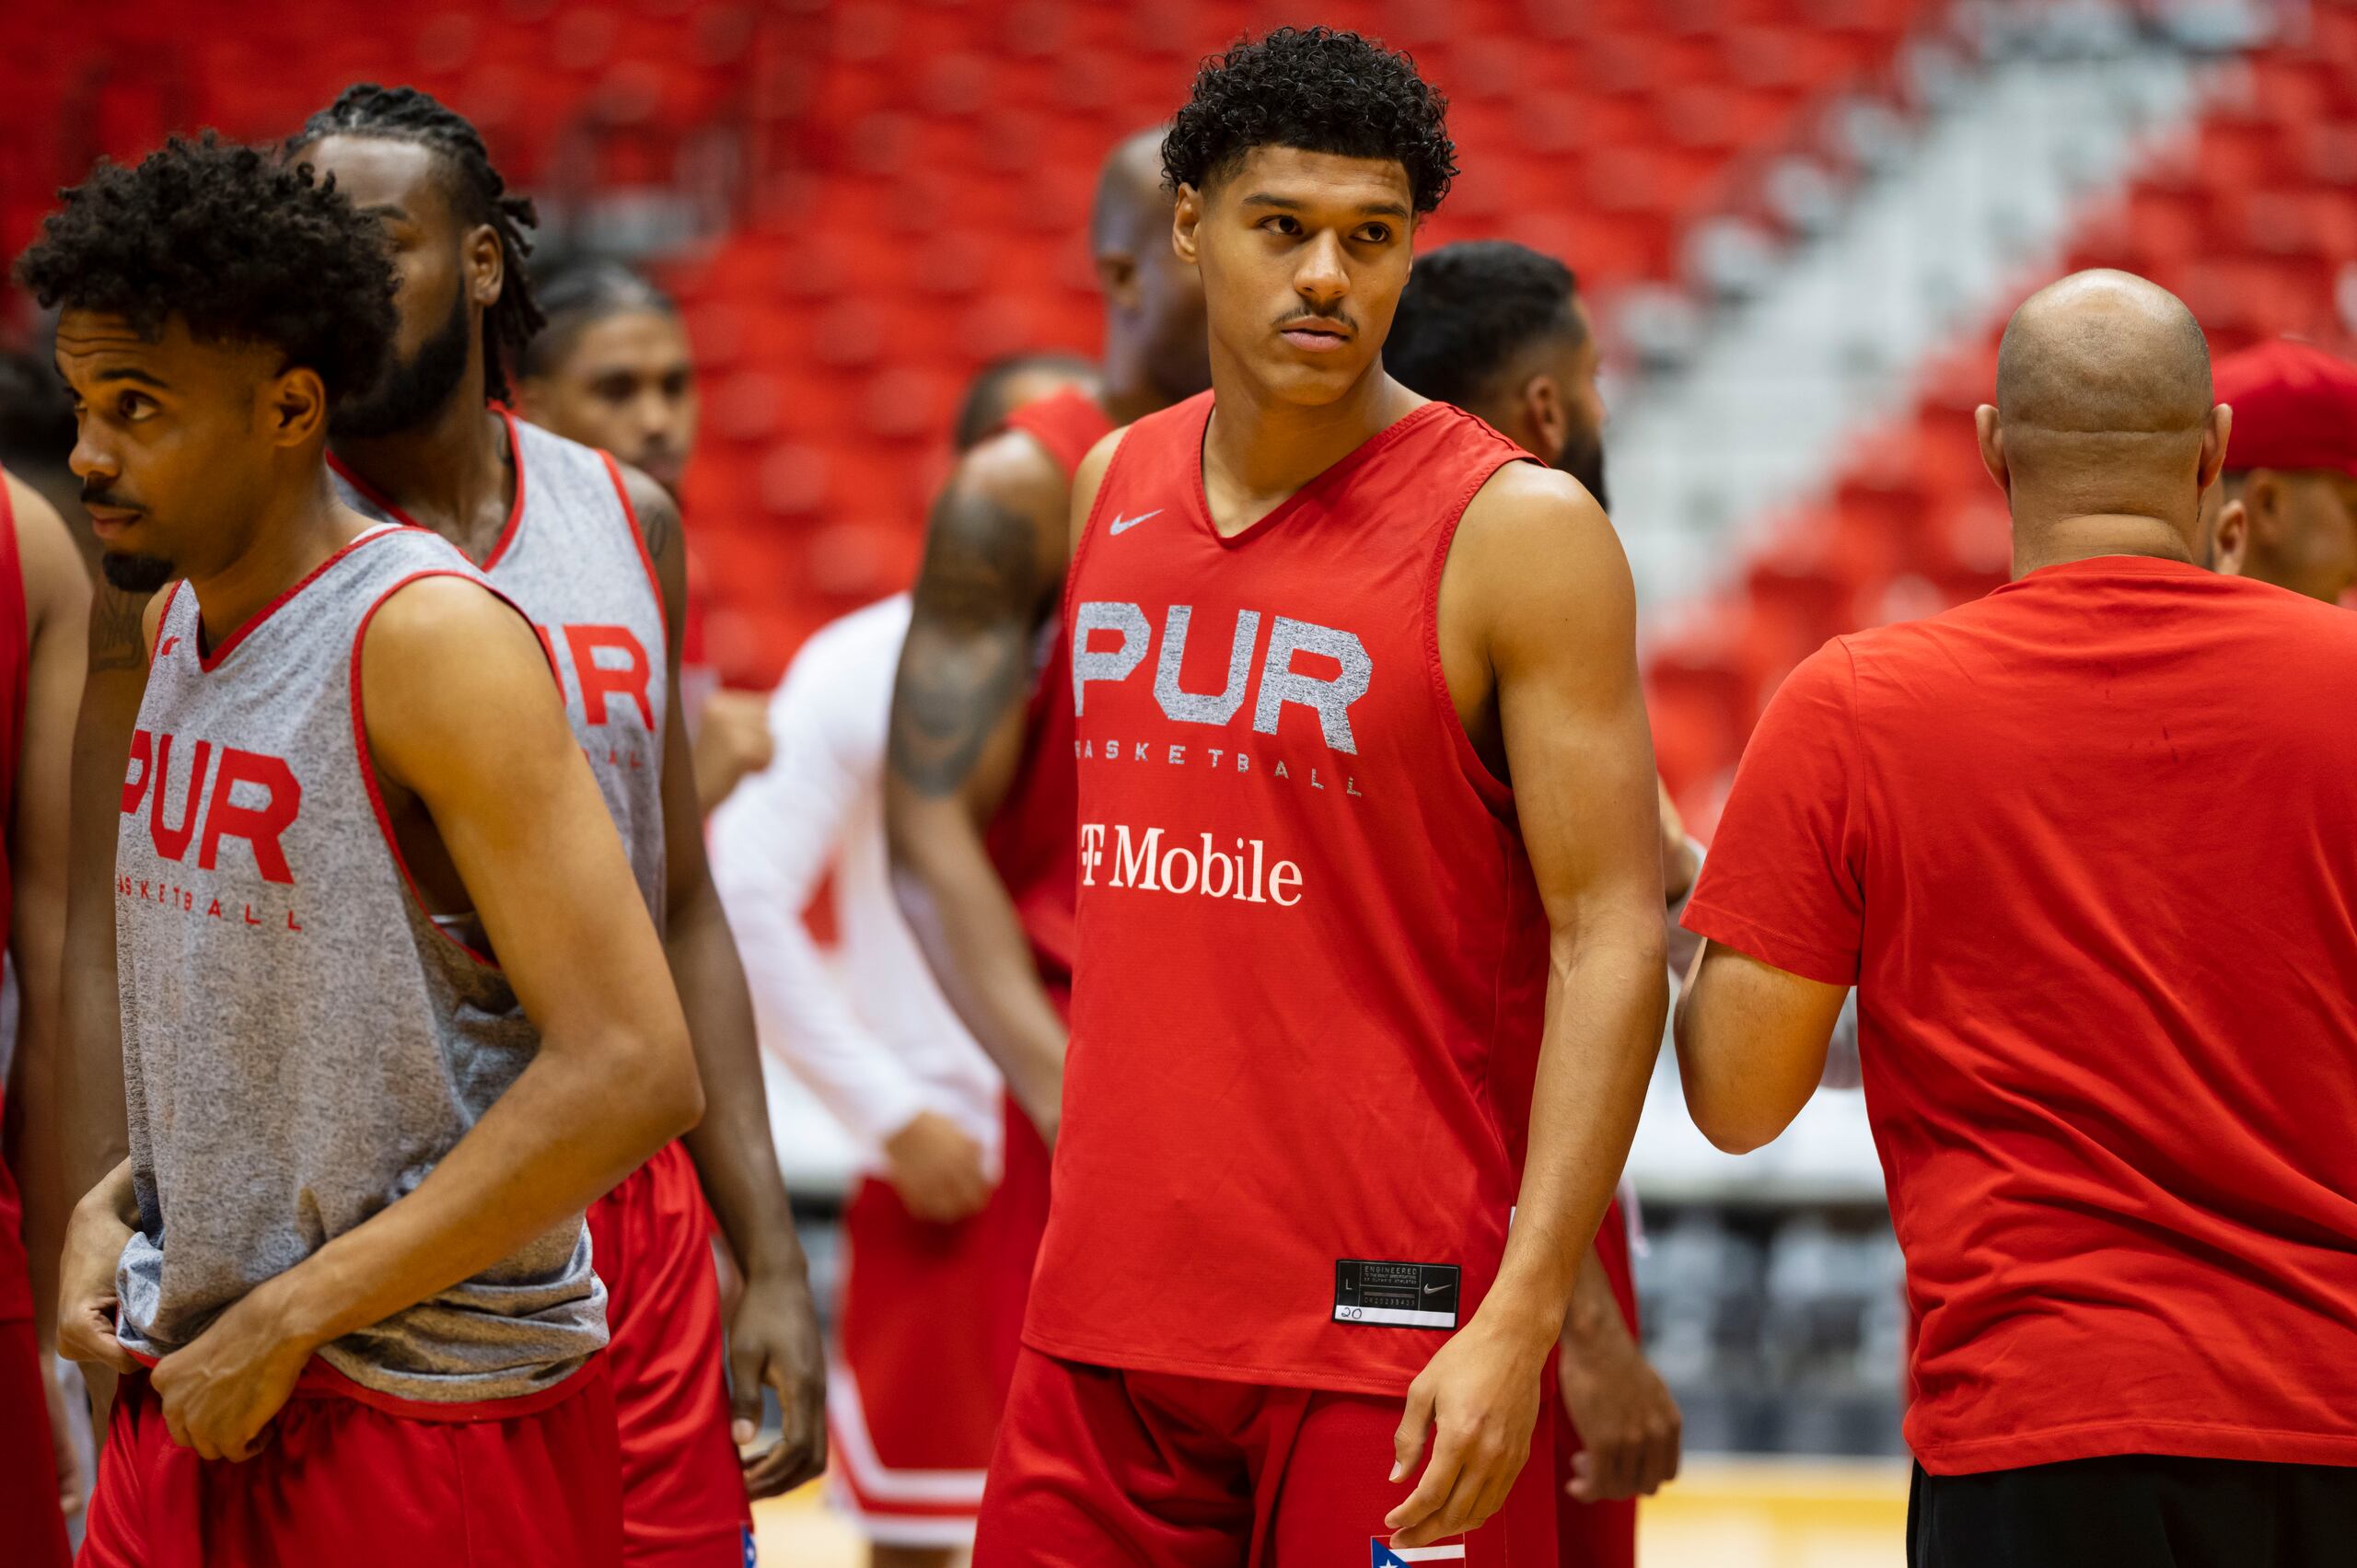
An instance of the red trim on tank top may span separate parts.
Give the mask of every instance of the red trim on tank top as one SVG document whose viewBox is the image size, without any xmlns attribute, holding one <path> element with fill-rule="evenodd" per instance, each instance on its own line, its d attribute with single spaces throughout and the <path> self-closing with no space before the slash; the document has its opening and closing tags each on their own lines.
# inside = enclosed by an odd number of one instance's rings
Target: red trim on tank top
<svg viewBox="0 0 2357 1568">
<path fill-rule="evenodd" d="M 493 569 L 515 542 L 524 516 L 527 488 L 526 468 L 517 428 L 517 422 L 509 409 L 494 407 L 505 424 L 516 482 L 510 514 L 492 549 L 482 561 L 472 563 L 485 573 Z M 385 514 L 389 520 L 405 527 L 424 528 L 351 469 L 331 451 L 326 455 L 329 466 L 358 493 Z"/>
<path fill-rule="evenodd" d="M 198 662 L 201 672 L 211 673 L 249 635 L 283 607 L 354 552 L 375 540 L 390 536 L 399 524 L 379 524 L 354 538 L 229 633 L 218 646 L 206 653 L 200 648 Z"/>
<path fill-rule="evenodd" d="M 1430 691 L 1466 780 L 1492 812 L 1503 817 L 1513 809 L 1514 793 L 1509 782 L 1497 776 L 1472 743 L 1447 684 L 1438 637 L 1439 600 L 1442 580 L 1454 538 L 1472 500 L 1500 470 L 1515 461 L 1536 460 L 1518 450 L 1499 454 L 1500 461 L 1477 474 L 1451 508 L 1439 530 L 1428 570 L 1428 580 L 1420 597 Z"/>
<path fill-rule="evenodd" d="M 422 579 L 445 575 L 477 584 L 480 579 L 467 571 L 446 567 L 428 567 L 402 576 L 383 590 L 362 615 L 354 634 L 349 662 L 350 703 L 357 766 L 384 842 L 414 903 L 434 930 L 480 965 L 495 972 L 504 972 L 497 960 L 444 928 L 406 861 L 382 796 L 365 723 L 362 663 L 365 636 L 375 614 L 394 593 Z M 524 613 L 510 598 L 486 584 L 480 584 L 521 617 Z M 535 640 L 548 658 L 546 644 L 535 633 Z"/>
<path fill-rule="evenodd" d="M 1275 523 L 1291 515 L 1332 482 L 1345 477 L 1412 427 L 1424 422 L 1433 412 L 1450 406 L 1430 401 L 1375 433 L 1311 478 L 1265 515 L 1234 535 L 1225 535 L 1219 530 L 1210 506 L 1203 477 L 1203 456 L 1216 400 L 1207 398 L 1202 425 L 1198 433 L 1193 467 L 1193 495 L 1201 526 L 1223 548 L 1236 548 L 1269 530 Z"/>
<path fill-rule="evenodd" d="M 675 635 L 668 621 L 668 609 L 657 569 L 645 542 L 644 532 L 617 460 L 608 451 L 598 449 L 598 455 L 606 466 L 629 526 L 631 537 L 648 578 L 649 586 L 653 592 L 659 622 L 663 625 L 667 641 Z"/>
<path fill-rule="evenodd" d="M 157 626 L 159 636 L 163 625 L 168 618 L 177 595 L 185 583 L 185 579 L 175 579 L 163 590 L 164 598 L 157 618 Z M 146 648 L 147 662 L 151 671 L 156 661 L 155 644 L 149 643 Z"/>
</svg>

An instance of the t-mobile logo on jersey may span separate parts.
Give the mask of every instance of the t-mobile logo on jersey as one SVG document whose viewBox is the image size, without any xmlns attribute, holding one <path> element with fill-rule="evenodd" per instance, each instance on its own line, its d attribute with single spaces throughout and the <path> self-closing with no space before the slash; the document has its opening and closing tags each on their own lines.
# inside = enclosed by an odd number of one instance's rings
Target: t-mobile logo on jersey
<svg viewBox="0 0 2357 1568">
<path fill-rule="evenodd" d="M 1108 869 L 1102 886 L 1290 907 L 1302 901 L 1302 872 L 1296 862 L 1282 859 L 1270 863 L 1263 840 L 1234 838 L 1232 851 L 1216 848 L 1213 833 L 1200 833 L 1198 847 L 1177 842 L 1165 849 L 1162 828 L 1153 828 L 1134 836 L 1127 824 L 1114 824 L 1112 846 L 1109 856 L 1106 824 L 1082 823 L 1080 851 L 1081 886 L 1097 887 L 1099 868 Z"/>
<path fill-rule="evenodd" d="M 1359 637 L 1348 632 L 1275 615 L 1255 681 L 1251 657 L 1263 618 L 1258 610 L 1239 610 L 1232 636 L 1225 684 L 1217 693 L 1186 691 L 1179 683 L 1193 607 L 1175 604 L 1167 608 L 1160 633 L 1154 691 L 1160 711 L 1172 721 L 1225 726 L 1235 718 L 1251 688 L 1254 731 L 1274 735 L 1285 703 L 1303 705 L 1315 713 L 1326 746 L 1350 754 L 1357 751 L 1348 710 L 1370 690 L 1374 665 Z M 1126 680 L 1144 661 L 1155 637 L 1142 605 L 1118 601 L 1085 601 L 1075 608 L 1073 630 L 1074 713 L 1085 714 L 1088 682 Z M 1335 667 L 1330 676 L 1295 669 L 1296 656 L 1322 656 Z M 1118 646 L 1091 648 L 1092 633 L 1119 633 Z"/>
</svg>

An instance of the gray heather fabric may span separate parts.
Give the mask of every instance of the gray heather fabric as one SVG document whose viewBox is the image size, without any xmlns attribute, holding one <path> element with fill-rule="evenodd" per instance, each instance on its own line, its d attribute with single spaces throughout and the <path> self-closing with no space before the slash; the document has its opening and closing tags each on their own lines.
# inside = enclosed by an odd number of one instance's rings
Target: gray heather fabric
<svg viewBox="0 0 2357 1568">
<path fill-rule="evenodd" d="M 509 416 L 517 475 L 517 510 L 482 567 L 493 585 L 512 598 L 540 630 L 560 673 L 568 711 L 659 932 L 665 928 L 666 855 L 661 786 L 668 695 L 667 627 L 650 562 L 605 454 Z M 344 502 L 370 516 L 402 523 L 411 520 L 360 489 L 339 469 L 336 479 Z"/>
<path fill-rule="evenodd" d="M 141 1223 L 119 1269 L 120 1337 L 132 1351 L 158 1356 L 190 1342 L 238 1297 L 412 1191 L 523 1070 L 539 1042 L 502 975 L 439 930 L 413 895 L 381 826 L 358 733 L 355 646 L 370 609 L 406 578 L 428 571 L 476 575 L 447 541 L 417 529 L 384 528 L 364 536 L 203 662 L 194 590 L 180 585 L 164 611 L 132 754 L 118 840 L 117 934 L 130 1141 Z M 324 1348 L 326 1359 L 362 1385 L 404 1398 L 449 1402 L 523 1395 L 559 1380 L 606 1342 L 603 1287 L 592 1271 L 586 1226 L 575 1215 L 476 1277 Z"/>
</svg>

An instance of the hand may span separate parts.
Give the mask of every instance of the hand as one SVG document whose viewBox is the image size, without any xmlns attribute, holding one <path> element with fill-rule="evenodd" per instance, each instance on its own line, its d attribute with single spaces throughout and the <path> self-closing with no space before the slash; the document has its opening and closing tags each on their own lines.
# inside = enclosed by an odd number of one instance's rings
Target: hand
<svg viewBox="0 0 2357 1568">
<path fill-rule="evenodd" d="M 988 1201 L 993 1185 L 983 1168 L 983 1148 L 946 1116 L 929 1110 L 922 1111 L 884 1143 L 888 1179 L 911 1214 L 922 1220 L 938 1224 L 953 1223 L 979 1212 Z"/>
<path fill-rule="evenodd" d="M 117 1276 L 122 1254 L 134 1231 L 110 1204 L 85 1200 L 72 1213 L 60 1262 L 58 1352 L 69 1360 L 99 1365 L 119 1374 L 135 1371 L 138 1365 L 116 1337 Z"/>
<path fill-rule="evenodd" d="M 197 1339 L 159 1361 L 149 1376 L 172 1440 L 206 1459 L 244 1460 L 254 1453 L 268 1424 L 287 1401 L 317 1343 L 289 1327 L 283 1291 L 275 1279 L 255 1288 L 229 1307 Z"/>
<path fill-rule="evenodd" d="M 1502 1505 L 1527 1458 L 1538 1415 L 1547 1343 L 1544 1339 L 1504 1329 L 1485 1310 L 1447 1342 L 1411 1384 L 1401 1423 L 1395 1435 L 1394 1482 L 1406 1478 L 1433 1432 L 1432 1456 L 1413 1493 L 1385 1517 L 1395 1547 L 1418 1547 L 1475 1529 Z"/>
<path fill-rule="evenodd" d="M 1558 1363 L 1558 1384 L 1563 1406 L 1582 1441 L 1584 1450 L 1574 1457 L 1568 1493 L 1582 1503 L 1652 1495 L 1678 1469 L 1683 1420 L 1674 1399 L 1615 1310 L 1599 1315 L 1596 1321 L 1578 1333 L 1566 1332 Z"/>
<path fill-rule="evenodd" d="M 766 700 L 756 694 L 721 690 L 711 692 L 702 710 L 691 749 L 700 807 L 706 814 L 717 807 L 744 777 L 766 768 L 773 756 L 773 741 L 768 727 Z"/>
<path fill-rule="evenodd" d="M 61 1512 L 70 1517 L 81 1512 L 86 1503 L 85 1480 L 64 1390 L 59 1377 L 57 1363 L 46 1353 L 40 1357 L 51 1432 Z"/>
<path fill-rule="evenodd" d="M 741 1450 L 758 1436 L 763 1385 L 776 1391 L 782 1410 L 782 1436 L 771 1449 L 740 1458 L 749 1496 L 762 1498 L 787 1492 L 823 1471 L 827 1458 L 822 1349 L 816 1313 L 805 1275 L 798 1270 L 749 1275 L 729 1324 L 728 1342 L 733 1414 L 732 1434 Z"/>
</svg>

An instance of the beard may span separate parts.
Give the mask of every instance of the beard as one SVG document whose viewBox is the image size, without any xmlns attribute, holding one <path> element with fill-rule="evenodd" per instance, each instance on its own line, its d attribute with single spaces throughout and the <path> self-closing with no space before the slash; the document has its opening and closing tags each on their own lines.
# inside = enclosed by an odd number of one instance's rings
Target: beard
<svg viewBox="0 0 2357 1568">
<path fill-rule="evenodd" d="M 101 554 L 101 571 L 108 583 L 120 592 L 135 595 L 151 595 L 159 590 L 178 574 L 173 563 L 160 556 L 107 552 Z"/>
<path fill-rule="evenodd" d="M 1604 469 L 1604 453 L 1599 434 L 1593 432 L 1574 430 L 1568 435 L 1552 466 L 1579 481 L 1603 509 L 1609 511 Z"/>
<path fill-rule="evenodd" d="M 367 390 L 349 399 L 335 410 L 329 424 L 332 436 L 372 438 L 400 434 L 424 424 L 448 401 L 465 374 L 471 341 L 471 325 L 464 291 L 459 291 L 447 319 L 408 360 L 391 359 Z"/>
</svg>

